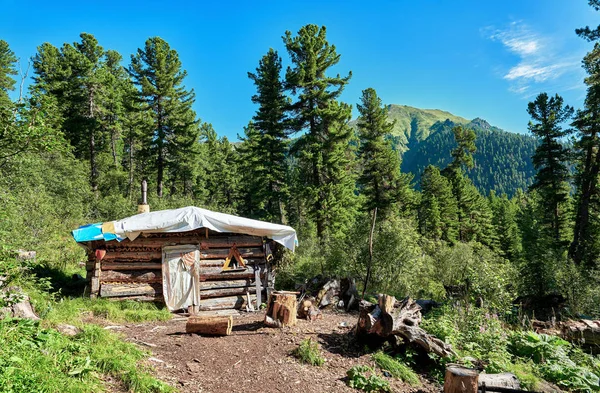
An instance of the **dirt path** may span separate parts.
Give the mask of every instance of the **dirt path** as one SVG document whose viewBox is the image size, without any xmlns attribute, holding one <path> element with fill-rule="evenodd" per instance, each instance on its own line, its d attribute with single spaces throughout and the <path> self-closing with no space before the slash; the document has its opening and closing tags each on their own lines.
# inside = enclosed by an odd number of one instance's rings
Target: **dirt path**
<svg viewBox="0 0 600 393">
<path fill-rule="evenodd" d="M 336 392 L 357 392 L 347 386 L 344 379 L 348 369 L 357 364 L 371 364 L 370 355 L 361 355 L 353 345 L 348 334 L 358 315 L 327 312 L 322 319 L 312 322 L 299 320 L 296 327 L 280 329 L 267 328 L 262 325 L 263 313 L 245 314 L 234 318 L 233 335 L 225 337 L 207 337 L 185 334 L 185 320 L 179 320 L 125 326 L 119 329 L 129 340 L 149 350 L 152 354 L 149 360 L 160 378 L 179 388 L 181 392 L 196 392 L 211 393 L 230 392 L 234 393 L 251 392 L 302 392 L 313 393 Z M 289 354 L 304 339 L 310 337 L 321 343 L 326 363 L 321 367 L 300 364 Z M 439 391 L 437 387 L 427 382 L 417 390 L 399 381 L 392 381 L 393 391 L 406 392 L 428 392 Z"/>
</svg>

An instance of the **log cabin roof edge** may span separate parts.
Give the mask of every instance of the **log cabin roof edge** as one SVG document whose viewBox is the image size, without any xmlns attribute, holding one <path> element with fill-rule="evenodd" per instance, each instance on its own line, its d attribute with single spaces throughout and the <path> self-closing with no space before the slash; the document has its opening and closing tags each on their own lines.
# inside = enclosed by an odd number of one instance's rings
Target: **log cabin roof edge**
<svg viewBox="0 0 600 393">
<path fill-rule="evenodd" d="M 120 241 L 126 238 L 133 241 L 142 233 L 164 233 L 185 232 L 201 228 L 207 228 L 216 232 L 237 233 L 265 237 L 269 238 L 293 251 L 298 243 L 296 231 L 289 226 L 261 221 L 213 211 L 193 206 L 183 207 L 184 208 L 157 211 L 139 214 L 119 220 L 86 225 L 72 231 L 75 241 L 79 243 L 96 240 L 116 240 Z"/>
</svg>

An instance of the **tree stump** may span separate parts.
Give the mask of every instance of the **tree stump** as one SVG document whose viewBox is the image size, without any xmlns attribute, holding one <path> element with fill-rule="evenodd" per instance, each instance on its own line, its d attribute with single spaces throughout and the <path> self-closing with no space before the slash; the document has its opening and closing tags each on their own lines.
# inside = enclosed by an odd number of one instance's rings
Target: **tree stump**
<svg viewBox="0 0 600 393">
<path fill-rule="evenodd" d="M 478 384 L 479 372 L 476 370 L 457 365 L 450 365 L 446 368 L 444 384 L 444 393 L 478 393 Z"/>
<path fill-rule="evenodd" d="M 219 336 L 226 336 L 231 334 L 233 322 L 232 316 L 218 316 L 216 317 L 190 317 L 186 324 L 186 333 L 194 333 L 202 335 Z"/>
<path fill-rule="evenodd" d="M 296 293 L 294 292 L 276 291 L 271 294 L 268 300 L 264 323 L 268 326 L 273 327 L 293 326 L 296 324 L 297 304 Z"/>
</svg>

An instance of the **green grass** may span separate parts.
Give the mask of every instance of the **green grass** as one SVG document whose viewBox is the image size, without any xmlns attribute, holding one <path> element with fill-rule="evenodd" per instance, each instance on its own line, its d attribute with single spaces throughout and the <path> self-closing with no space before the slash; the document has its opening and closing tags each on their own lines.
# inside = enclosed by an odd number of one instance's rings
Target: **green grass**
<svg viewBox="0 0 600 393">
<path fill-rule="evenodd" d="M 43 328 L 39 322 L 28 320 L 5 319 L 0 321 L 0 384 L 3 392 L 49 392 L 82 393 L 104 391 L 104 386 L 101 378 L 101 374 L 109 374 L 120 380 L 129 391 L 143 393 L 174 392 L 173 388 L 151 376 L 148 369 L 140 363 L 148 355 L 134 345 L 123 341 L 116 335 L 95 325 L 85 325 L 81 333 L 74 337 L 67 337 L 53 329 Z"/>
<path fill-rule="evenodd" d="M 381 351 L 379 351 L 372 355 L 372 358 L 380 369 L 387 371 L 394 377 L 399 379 L 413 386 L 418 386 L 421 384 L 417 374 L 408 366 L 402 362 L 388 355 Z"/>
<path fill-rule="evenodd" d="M 326 360 L 321 355 L 318 343 L 309 338 L 304 340 L 300 344 L 292 353 L 301 363 L 310 364 L 316 366 L 322 366 Z"/>
</svg>

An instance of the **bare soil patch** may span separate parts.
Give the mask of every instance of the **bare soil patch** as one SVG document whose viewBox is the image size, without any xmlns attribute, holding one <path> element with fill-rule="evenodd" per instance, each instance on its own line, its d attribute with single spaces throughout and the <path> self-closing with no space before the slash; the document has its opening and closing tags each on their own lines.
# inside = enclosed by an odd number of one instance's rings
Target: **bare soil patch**
<svg viewBox="0 0 600 393">
<path fill-rule="evenodd" d="M 360 364 L 373 365 L 370 355 L 366 355 L 353 343 L 351 331 L 357 320 L 358 314 L 324 312 L 323 318 L 312 322 L 300 319 L 295 327 L 281 329 L 264 327 L 263 322 L 264 312 L 235 316 L 232 335 L 223 337 L 205 337 L 185 333 L 185 320 L 179 318 L 169 321 L 126 325 L 115 330 L 125 335 L 126 339 L 137 344 L 151 352 L 148 362 L 155 368 L 158 377 L 177 387 L 182 392 L 218 393 L 223 392 L 241 393 L 246 392 L 302 392 L 313 393 L 336 392 L 357 392 L 345 384 L 346 371 L 353 366 Z M 309 337 L 320 343 L 326 362 L 322 367 L 301 364 L 289 354 L 304 339 Z M 394 392 L 440 392 L 438 386 L 422 378 L 423 385 L 416 389 L 397 380 L 390 380 Z"/>
</svg>

